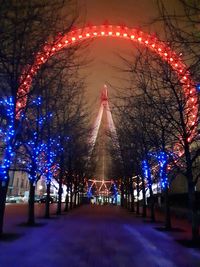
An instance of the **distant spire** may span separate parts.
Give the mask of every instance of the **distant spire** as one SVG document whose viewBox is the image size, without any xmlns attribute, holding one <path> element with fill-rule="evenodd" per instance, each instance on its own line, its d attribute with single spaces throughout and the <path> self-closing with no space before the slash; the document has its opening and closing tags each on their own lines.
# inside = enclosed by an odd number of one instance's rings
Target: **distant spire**
<svg viewBox="0 0 200 267">
<path fill-rule="evenodd" d="M 104 102 L 104 105 L 106 101 L 107 103 L 108 99 L 108 89 L 106 84 L 105 83 L 101 93 L 101 102 Z"/>
<path fill-rule="evenodd" d="M 101 92 L 100 99 L 100 108 L 95 121 L 93 125 L 91 134 L 90 135 L 89 144 L 91 145 L 90 156 L 94 148 L 99 130 L 102 119 L 103 114 L 104 110 L 106 112 L 107 122 L 107 126 L 110 131 L 112 138 L 112 139 L 117 150 L 118 155 L 121 160 L 121 157 L 119 143 L 116 130 L 109 105 L 108 98 L 108 89 L 106 84 L 105 83 Z"/>
</svg>

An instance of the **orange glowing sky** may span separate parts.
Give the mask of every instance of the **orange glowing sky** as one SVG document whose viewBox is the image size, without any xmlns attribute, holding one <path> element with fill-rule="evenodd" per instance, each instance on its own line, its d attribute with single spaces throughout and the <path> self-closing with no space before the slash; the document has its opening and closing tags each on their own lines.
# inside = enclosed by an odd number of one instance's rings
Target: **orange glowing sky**
<svg viewBox="0 0 200 267">
<path fill-rule="evenodd" d="M 156 0 L 79 0 L 79 7 L 81 24 L 88 23 L 100 25 L 106 21 L 111 24 L 127 25 L 128 27 L 139 28 L 147 32 L 154 32 L 153 26 L 148 26 L 147 23 L 157 16 Z M 99 96 L 101 88 L 105 82 L 114 85 L 121 86 L 125 85 L 124 76 L 121 72 L 116 70 L 113 66 L 121 68 L 124 66 L 117 54 L 125 56 L 129 56 L 134 49 L 129 41 L 120 39 L 102 38 L 94 41 L 89 47 L 86 52 L 92 60 L 88 67 L 82 71 L 87 75 L 87 86 L 88 102 L 93 105 Z M 176 10 L 178 6 L 178 0 L 164 0 L 171 10 Z M 110 95 L 112 95 L 112 91 L 110 88 Z"/>
</svg>

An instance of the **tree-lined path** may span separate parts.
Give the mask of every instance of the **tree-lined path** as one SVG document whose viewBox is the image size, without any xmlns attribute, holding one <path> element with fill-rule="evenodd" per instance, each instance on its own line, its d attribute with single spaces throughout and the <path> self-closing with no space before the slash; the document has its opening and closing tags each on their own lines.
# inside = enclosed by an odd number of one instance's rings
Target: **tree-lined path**
<svg viewBox="0 0 200 267">
<path fill-rule="evenodd" d="M 175 240 L 187 234 L 185 232 L 169 233 L 159 231 L 154 228 L 159 225 L 144 223 L 142 218 L 136 217 L 119 207 L 103 206 L 91 206 L 87 205 L 72 211 L 72 212 L 54 219 L 46 221 L 39 218 L 39 222 L 47 224 L 45 226 L 35 227 L 31 228 L 16 226 L 13 219 L 13 232 L 20 234 L 15 240 L 0 241 L 0 267 L 30 267 L 34 266 L 41 267 L 54 267 L 56 266 L 63 267 L 67 266 L 72 267 L 137 267 L 143 266 L 154 267 L 196 267 L 200 266 L 200 254 L 198 250 L 185 248 L 177 242 Z M 20 214 L 21 218 L 25 217 L 25 212 L 22 207 Z M 7 211 L 8 217 L 13 212 Z M 36 214 L 40 215 L 39 210 Z"/>
</svg>

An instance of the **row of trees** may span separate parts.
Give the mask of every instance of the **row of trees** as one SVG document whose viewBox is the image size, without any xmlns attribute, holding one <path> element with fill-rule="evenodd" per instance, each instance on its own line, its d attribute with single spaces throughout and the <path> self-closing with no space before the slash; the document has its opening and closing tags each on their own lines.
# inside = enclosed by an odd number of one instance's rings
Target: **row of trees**
<svg viewBox="0 0 200 267">
<path fill-rule="evenodd" d="M 47 196 L 45 216 L 50 217 L 49 208 L 51 179 L 56 179 L 59 184 L 59 197 L 57 214 L 61 214 L 61 207 L 62 185 L 66 183 L 67 191 L 65 210 L 68 210 L 68 203 L 77 203 L 83 189 L 88 147 L 86 142 L 87 108 L 84 102 L 84 80 L 80 78 L 79 69 L 83 61 L 79 60 L 80 51 L 85 48 L 81 45 L 72 48 L 64 49 L 48 60 L 38 71 L 32 82 L 30 90 L 19 93 L 18 89 L 22 86 L 30 71 L 31 67 L 35 61 L 35 57 L 43 47 L 45 43 L 52 44 L 60 37 L 70 31 L 78 17 L 76 13 L 76 1 L 70 0 L 36 1 L 24 1 L 2 0 L 0 12 L 0 94 L 1 98 L 0 121 L 0 226 L 0 235 L 3 230 L 3 222 L 10 170 L 21 170 L 27 172 L 30 186 L 28 224 L 35 224 L 34 208 L 35 194 L 35 187 L 39 179 L 45 178 L 47 191 Z M 20 109 L 20 100 L 25 100 L 26 108 Z"/>
<path fill-rule="evenodd" d="M 133 189 L 142 190 L 143 198 L 143 215 L 146 216 L 146 192 L 148 191 L 150 197 L 151 215 L 151 219 L 155 221 L 153 185 L 158 184 L 165 200 L 165 227 L 169 229 L 171 227 L 168 196 L 171 184 L 178 174 L 182 174 L 182 179 L 186 179 L 188 187 L 188 204 L 192 229 L 192 240 L 197 241 L 199 234 L 199 224 L 196 191 L 195 193 L 200 173 L 200 169 L 198 164 L 199 150 L 198 132 L 192 140 L 191 137 L 198 125 L 198 120 L 189 126 L 188 122 L 193 118 L 192 110 L 194 105 L 198 106 L 198 103 L 192 103 L 193 99 L 199 93 L 193 89 L 188 95 L 183 89 L 183 82 L 167 63 L 162 60 L 159 56 L 151 53 L 147 48 L 135 46 L 134 60 L 123 58 L 125 65 L 124 71 L 130 72 L 130 84 L 128 88 L 121 89 L 118 93 L 116 101 L 116 114 L 120 122 L 118 132 L 123 163 L 118 171 L 122 173 L 124 178 L 124 186 L 129 196 L 133 194 Z M 199 81 L 199 51 L 197 47 L 199 44 L 199 34 L 198 27 L 199 19 L 198 14 L 200 6 L 197 1 L 193 1 L 179 0 L 182 9 L 178 15 L 169 15 L 162 1 L 158 1 L 157 5 L 160 15 L 154 22 L 160 25 L 165 31 L 163 38 L 174 51 L 181 52 L 180 56 L 186 63 L 189 71 L 195 81 Z M 124 195 L 124 190 L 122 187 L 122 198 Z M 132 176 L 136 176 L 132 182 Z"/>
</svg>

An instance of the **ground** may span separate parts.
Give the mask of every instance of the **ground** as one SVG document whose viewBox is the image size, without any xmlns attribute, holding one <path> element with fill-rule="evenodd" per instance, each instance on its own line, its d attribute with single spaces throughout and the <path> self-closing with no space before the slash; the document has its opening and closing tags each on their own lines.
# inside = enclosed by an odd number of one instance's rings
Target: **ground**
<svg viewBox="0 0 200 267">
<path fill-rule="evenodd" d="M 42 218 L 43 214 L 42 205 L 38 203 L 36 210 L 38 227 L 27 227 L 20 223 L 25 222 L 26 214 L 25 206 L 13 205 L 7 208 L 5 223 L 5 231 L 7 234 L 0 241 L 0 267 L 102 267 L 141 267 L 145 266 L 150 267 L 200 267 L 200 249 L 188 248 L 181 245 L 177 240 L 187 236 L 187 232 L 163 232 L 156 229 L 161 223 L 153 224 L 146 221 L 119 207 L 113 206 L 94 206 L 86 205 L 76 209 L 58 217 L 52 215 L 52 219 L 46 220 Z M 52 214 L 55 208 L 52 204 Z"/>
</svg>

